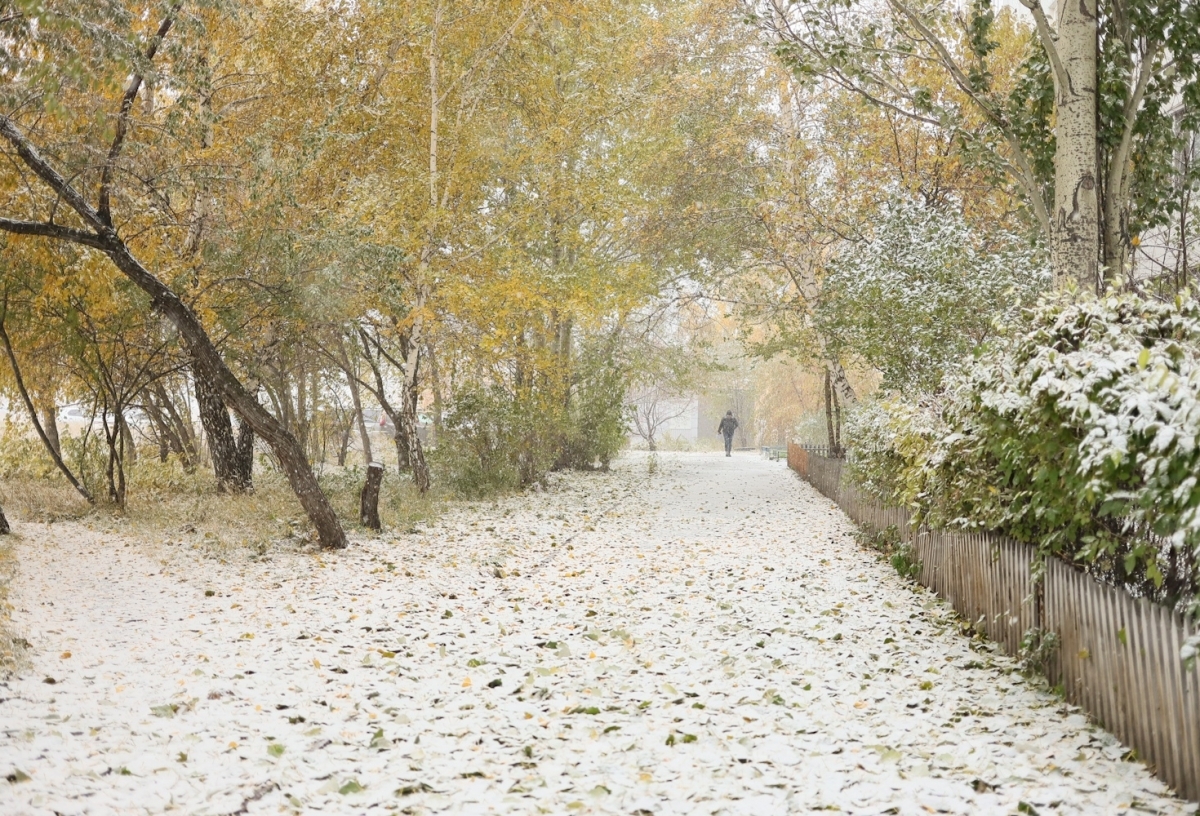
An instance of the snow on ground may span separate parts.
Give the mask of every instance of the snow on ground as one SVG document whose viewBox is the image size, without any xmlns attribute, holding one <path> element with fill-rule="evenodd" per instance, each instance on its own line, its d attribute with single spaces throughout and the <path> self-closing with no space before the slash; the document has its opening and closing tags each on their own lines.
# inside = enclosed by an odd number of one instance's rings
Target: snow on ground
<svg viewBox="0 0 1200 816">
<path fill-rule="evenodd" d="M 255 561 L 246 552 L 224 561 L 176 540 L 141 542 L 71 524 L 22 525 L 16 621 L 34 646 L 33 669 L 0 690 L 0 813 L 367 813 L 460 813 L 781 814 L 821 809 L 860 814 L 991 813 L 1030 813 L 1193 813 L 1085 717 L 1025 683 L 1006 660 L 958 635 L 944 606 L 854 545 L 846 517 L 783 467 L 748 455 L 662 454 L 657 474 L 643 455 L 628 456 L 612 474 L 567 475 L 547 492 L 454 510 L 424 531 L 358 542 L 345 553 L 320 554 L 278 549 Z"/>
</svg>

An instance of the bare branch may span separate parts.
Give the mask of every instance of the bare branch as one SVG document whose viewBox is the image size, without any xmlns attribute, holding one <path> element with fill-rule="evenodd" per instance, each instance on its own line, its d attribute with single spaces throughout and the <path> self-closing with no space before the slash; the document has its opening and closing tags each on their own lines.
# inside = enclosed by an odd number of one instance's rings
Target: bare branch
<svg viewBox="0 0 1200 816">
<path fill-rule="evenodd" d="M 121 101 L 115 135 L 102 171 L 98 202 L 98 214 L 107 225 L 111 226 L 110 198 L 113 167 L 122 150 L 128 129 L 131 110 L 144 80 L 142 73 L 135 73 L 126 89 Z M 148 45 L 145 57 L 146 62 L 151 61 L 173 24 L 182 2 L 177 2 L 171 8 Z"/>
<path fill-rule="evenodd" d="M 98 249 L 105 249 L 104 239 L 100 236 L 87 232 L 48 222 L 33 222 L 4 218 L 0 218 L 0 231 L 16 234 L 49 237 Z"/>
<path fill-rule="evenodd" d="M 59 173 L 24 136 L 8 116 L 0 115 L 0 135 L 12 144 L 23 161 L 40 178 L 90 226 L 98 233 L 105 236 L 114 234 L 111 225 L 102 220 L 91 206 L 66 178 Z"/>
</svg>

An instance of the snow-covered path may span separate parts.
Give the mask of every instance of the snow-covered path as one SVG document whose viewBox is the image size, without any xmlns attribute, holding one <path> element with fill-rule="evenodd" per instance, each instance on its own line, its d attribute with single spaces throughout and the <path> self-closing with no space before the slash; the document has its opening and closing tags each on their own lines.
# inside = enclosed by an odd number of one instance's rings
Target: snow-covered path
<svg viewBox="0 0 1200 816">
<path fill-rule="evenodd" d="M 1191 814 L 1106 734 L 1021 680 L 1009 661 L 962 637 L 934 597 L 911 588 L 852 542 L 845 516 L 780 465 L 746 455 L 666 454 L 652 476 L 643 456 L 631 455 L 612 474 L 567 476 L 550 492 L 453 511 L 422 533 L 355 542 L 350 551 L 329 556 L 280 550 L 254 561 L 245 553 L 225 562 L 185 543 L 128 541 L 78 525 L 21 526 L 21 573 L 13 589 L 17 625 L 34 645 L 33 669 L 0 690 L 0 814 L 365 812 L 456 813 L 783 814 L 823 808 L 846 813 L 1018 813 L 1149 813 Z"/>
</svg>

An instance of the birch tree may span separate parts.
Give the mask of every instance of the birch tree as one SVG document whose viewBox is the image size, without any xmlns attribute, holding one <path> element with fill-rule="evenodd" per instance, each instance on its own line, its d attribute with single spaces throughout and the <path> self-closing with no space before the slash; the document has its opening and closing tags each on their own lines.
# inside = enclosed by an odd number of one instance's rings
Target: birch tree
<svg viewBox="0 0 1200 816">
<path fill-rule="evenodd" d="M 1183 2 L 1118 4 L 1100 0 L 1056 4 L 1056 18 L 1051 20 L 1038 0 L 1022 0 L 1029 17 L 1022 27 L 1006 12 L 996 13 L 988 0 L 977 0 L 965 8 L 905 0 L 884 0 L 846 4 L 829 0 L 768 0 L 766 9 L 758 9 L 761 25 L 780 41 L 779 51 L 798 76 L 850 91 L 926 126 L 950 132 L 1007 175 L 1021 191 L 1051 256 L 1058 283 L 1074 280 L 1086 289 L 1099 289 L 1123 273 L 1136 230 L 1160 222 L 1174 200 L 1155 185 L 1173 157 L 1175 125 L 1165 113 L 1173 99 L 1182 101 L 1182 126 L 1195 127 L 1200 92 L 1195 85 L 1200 39 L 1196 4 Z M 1013 65 L 1001 41 L 1026 30 L 1027 49 L 1019 65 Z M 938 93 L 920 76 L 927 65 L 952 82 L 953 94 Z M 965 100 L 983 120 L 983 127 L 972 127 L 956 108 Z"/>
</svg>

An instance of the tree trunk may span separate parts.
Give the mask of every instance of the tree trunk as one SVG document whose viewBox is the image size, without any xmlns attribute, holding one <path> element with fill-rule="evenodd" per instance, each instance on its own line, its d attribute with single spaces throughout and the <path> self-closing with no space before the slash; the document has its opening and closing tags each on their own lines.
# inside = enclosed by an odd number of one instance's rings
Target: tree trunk
<svg viewBox="0 0 1200 816">
<path fill-rule="evenodd" d="M 436 446 L 443 427 L 444 405 L 442 390 L 441 372 L 438 366 L 437 358 L 432 348 L 426 348 L 426 355 L 429 362 L 428 366 L 430 385 L 433 395 L 433 404 L 432 429 L 433 433 L 432 444 Z"/>
<path fill-rule="evenodd" d="M 154 389 L 147 389 L 143 396 L 143 407 L 153 426 L 156 440 L 159 448 L 159 457 L 161 462 L 167 462 L 172 452 L 178 457 L 186 469 L 190 458 L 185 454 L 182 441 L 172 421 L 168 416 Z"/>
<path fill-rule="evenodd" d="M 181 459 L 186 470 L 190 472 L 197 466 L 197 443 L 191 415 L 185 399 L 184 411 L 188 414 L 186 419 L 182 416 L 173 399 L 161 382 L 156 382 L 153 387 L 153 394 L 159 408 L 164 414 L 172 433 L 170 438 L 172 449 Z"/>
<path fill-rule="evenodd" d="M 401 413 L 401 426 L 397 429 L 403 436 L 413 480 L 420 493 L 425 493 L 430 488 L 430 474 L 417 431 L 419 422 L 418 407 L 418 389 L 421 352 L 424 341 L 422 312 L 428 300 L 429 286 L 422 285 L 418 291 L 413 326 L 409 338 L 404 370 Z"/>
<path fill-rule="evenodd" d="M 364 358 L 371 369 L 376 385 L 373 393 L 381 408 L 393 425 L 393 441 L 396 448 L 398 461 L 398 473 L 403 474 L 409 467 L 407 443 L 401 429 L 402 423 L 401 414 L 403 410 L 397 411 L 388 398 L 383 376 L 381 359 L 383 355 L 381 344 L 371 338 L 363 328 L 359 326 L 358 333 L 364 354 Z M 371 352 L 374 345 L 375 353 Z"/>
<path fill-rule="evenodd" d="M 840 443 L 840 435 L 842 423 L 842 411 L 836 388 L 830 388 L 830 392 L 832 397 L 833 411 L 833 443 L 832 452 L 834 456 L 840 458 L 842 455 L 842 447 Z"/>
<path fill-rule="evenodd" d="M 254 445 L 255 435 L 251 426 L 244 420 L 240 420 L 237 440 L 235 446 L 235 457 L 233 463 L 233 475 L 236 483 L 241 491 L 253 491 L 253 485 Z"/>
<path fill-rule="evenodd" d="M 211 381 L 198 370 L 198 366 L 193 366 L 196 398 L 198 403 L 201 422 L 206 434 L 217 486 L 219 491 L 241 492 L 248 487 L 239 471 L 239 446 L 235 439 L 228 409 Z"/>
<path fill-rule="evenodd" d="M 355 420 L 360 438 L 364 463 L 369 464 L 375 461 L 363 411 L 358 377 L 357 364 L 352 364 L 347 353 L 344 342 L 339 336 L 339 348 L 346 371 L 348 385 L 355 414 Z"/>
<path fill-rule="evenodd" d="M 2 507 L 0 507 L 0 535 L 8 534 L 11 530 L 9 523 L 6 518 Z"/>
<path fill-rule="evenodd" d="M 825 414 L 826 418 L 827 432 L 828 450 L 831 457 L 835 455 L 837 441 L 834 423 L 833 412 L 833 389 L 831 383 L 832 378 L 828 366 L 825 371 L 824 384 Z"/>
<path fill-rule="evenodd" d="M 124 508 L 126 499 L 126 486 L 124 472 L 126 433 L 123 415 L 119 408 L 111 412 L 111 425 L 109 411 L 106 405 L 101 414 L 101 422 L 108 451 L 105 473 L 108 487 L 108 498 L 116 507 Z"/>
<path fill-rule="evenodd" d="M 154 435 L 158 448 L 159 463 L 167 463 L 172 451 L 171 432 L 157 408 L 148 404 L 146 410 L 154 429 Z"/>
<path fill-rule="evenodd" d="M 52 402 L 42 406 L 42 421 L 49 444 L 54 453 L 61 456 L 61 445 L 56 416 L 57 408 Z"/>
<path fill-rule="evenodd" d="M 128 422 L 122 414 L 119 425 L 122 433 L 123 448 L 124 454 L 123 459 L 131 465 L 135 465 L 137 461 L 137 451 L 131 429 Z"/>
<path fill-rule="evenodd" d="M 1100 273 L 1101 241 L 1097 186 L 1098 151 L 1097 146 L 1097 29 L 1096 0 L 1059 3 L 1056 47 L 1062 76 L 1055 72 L 1056 86 L 1054 175 L 1055 179 L 1055 203 L 1051 229 L 1052 266 L 1057 281 L 1077 280 L 1084 289 L 1099 290 L 1103 289 L 1103 278 Z"/>
<path fill-rule="evenodd" d="M 826 361 L 826 370 L 831 376 L 831 385 L 836 392 L 841 405 L 848 408 L 858 404 L 858 398 L 849 381 L 847 373 L 838 359 L 831 359 Z"/>
<path fill-rule="evenodd" d="M 381 523 L 378 510 L 378 506 L 381 484 L 384 474 L 384 467 L 381 463 L 372 462 L 367 465 L 367 476 L 360 498 L 360 523 L 366 528 L 376 532 L 381 531 Z"/>
</svg>

